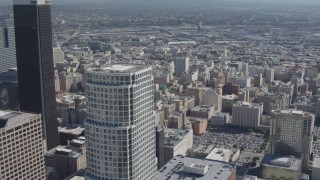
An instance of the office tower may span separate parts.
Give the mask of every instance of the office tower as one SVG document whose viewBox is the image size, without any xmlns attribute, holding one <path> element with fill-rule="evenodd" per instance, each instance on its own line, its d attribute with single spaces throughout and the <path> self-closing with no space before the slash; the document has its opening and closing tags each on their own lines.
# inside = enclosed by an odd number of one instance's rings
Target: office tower
<svg viewBox="0 0 320 180">
<path fill-rule="evenodd" d="M 242 65 L 242 69 L 243 75 L 246 76 L 244 77 L 249 76 L 249 64 L 247 63 L 243 63 Z"/>
<path fill-rule="evenodd" d="M 175 72 L 175 76 L 179 77 L 180 75 L 181 77 L 181 74 L 188 72 L 189 68 L 189 58 L 187 57 L 177 57 L 174 61 Z"/>
<path fill-rule="evenodd" d="M 51 13 L 50 1 L 46 0 L 34 0 L 30 1 L 24 0 L 14 0 L 14 17 L 16 41 L 17 61 L 18 72 L 19 92 L 20 107 L 21 111 L 40 113 L 42 114 L 44 133 L 48 149 L 52 149 L 58 145 L 58 124 L 56 114 L 56 107 L 54 75 L 52 44 Z"/>
<path fill-rule="evenodd" d="M 11 68 L 13 69 L 10 69 L 6 72 L 0 73 L 0 109 L 5 110 L 19 110 L 18 90 L 18 86 L 17 69 L 15 68 Z"/>
<path fill-rule="evenodd" d="M 11 68 L 15 68 L 16 66 L 16 53 L 15 36 L 15 32 L 13 23 L 13 19 L 7 19 L 11 17 L 4 16 L 6 17 L 0 17 L 0 73 L 5 72 L 9 69 Z"/>
<path fill-rule="evenodd" d="M 270 83 L 274 81 L 274 69 L 272 69 L 268 68 L 267 70 L 266 68 L 265 75 L 267 84 L 268 83 Z"/>
<path fill-rule="evenodd" d="M 314 115 L 303 111 L 291 110 L 279 110 L 271 112 L 272 119 L 271 123 L 270 138 L 271 153 L 275 155 L 291 155 L 302 159 L 302 169 L 306 170 L 311 151 L 312 151 L 312 133 L 313 131 L 315 118 Z"/>
<path fill-rule="evenodd" d="M 43 132 L 42 129 L 41 116 L 36 114 L 23 113 L 19 112 L 14 112 L 0 111 L 0 179 L 45 179 L 44 152 Z"/>
<path fill-rule="evenodd" d="M 92 179 L 143 180 L 141 179 L 151 180 L 156 179 L 157 162 L 156 161 L 156 142 L 155 123 L 153 99 L 153 77 L 151 67 L 147 67 L 140 65 L 124 65 L 111 65 L 94 69 L 89 69 L 86 75 L 87 116 L 85 123 L 85 127 L 87 148 L 87 160 L 86 179 L 90 180 Z"/>
<path fill-rule="evenodd" d="M 242 102 L 238 102 L 234 104 L 232 108 L 232 124 L 238 126 L 256 128 L 258 128 L 260 124 L 261 117 L 263 110 L 263 104 L 261 103 L 254 103 Z"/>
<path fill-rule="evenodd" d="M 254 78 L 254 87 L 261 87 L 263 83 L 263 81 L 262 74 L 257 74 L 259 75 L 255 75 Z"/>
</svg>

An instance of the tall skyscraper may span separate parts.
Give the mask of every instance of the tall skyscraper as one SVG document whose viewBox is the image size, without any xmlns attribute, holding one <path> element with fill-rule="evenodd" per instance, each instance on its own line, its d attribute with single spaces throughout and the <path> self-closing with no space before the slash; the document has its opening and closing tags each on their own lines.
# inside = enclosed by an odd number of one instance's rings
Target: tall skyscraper
<svg viewBox="0 0 320 180">
<path fill-rule="evenodd" d="M 270 133 L 270 139 L 271 153 L 275 155 L 292 155 L 298 158 L 302 158 L 302 169 L 306 170 L 311 152 L 312 148 L 312 134 L 314 126 L 315 116 L 312 114 L 306 112 L 294 110 L 279 110 L 275 111 L 272 111 L 271 116 L 273 117 L 272 119 Z"/>
<path fill-rule="evenodd" d="M 87 161 L 86 178 L 90 180 L 95 179 L 140 180 L 155 180 L 157 168 L 156 154 L 155 121 L 153 105 L 153 77 L 151 67 L 146 67 L 141 65 L 127 64 L 121 65 L 111 65 L 94 69 L 89 69 L 86 75 L 87 116 L 85 126 L 87 149 Z"/>
<path fill-rule="evenodd" d="M 9 179 L 46 179 L 44 160 L 44 147 L 42 126 L 41 119 L 41 115 L 27 113 L 15 112 L 0 111 L 0 180 Z"/>
<path fill-rule="evenodd" d="M 4 16 L 0 17 L 0 73 L 5 72 L 9 69 L 11 68 L 15 68 L 16 66 L 16 55 L 15 36 L 15 32 L 13 23 L 13 19 L 8 16 Z"/>
<path fill-rule="evenodd" d="M 50 1 L 48 0 L 14 0 L 14 17 L 16 41 L 17 63 L 18 72 L 19 92 L 20 107 L 21 111 L 38 113 L 42 113 L 43 124 L 44 128 L 44 137 L 46 140 L 48 150 L 58 146 L 58 125 L 56 113 L 55 85 L 54 80 L 54 74 L 52 42 L 51 10 Z"/>
</svg>

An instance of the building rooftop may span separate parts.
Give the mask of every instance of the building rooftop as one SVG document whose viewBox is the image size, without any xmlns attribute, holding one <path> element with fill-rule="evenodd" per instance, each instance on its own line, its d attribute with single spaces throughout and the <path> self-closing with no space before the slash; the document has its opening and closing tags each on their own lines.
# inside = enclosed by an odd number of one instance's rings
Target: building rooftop
<svg viewBox="0 0 320 180">
<path fill-rule="evenodd" d="M 266 166 L 271 166 L 280 168 L 293 170 L 300 171 L 301 169 L 302 161 L 293 157 L 279 157 L 271 155 L 266 155 L 263 160 L 262 159 L 261 165 Z"/>
<path fill-rule="evenodd" d="M 84 155 L 85 154 L 79 153 L 77 152 L 62 146 L 57 146 L 59 147 L 55 148 L 54 154 L 57 154 L 71 157 L 76 158 L 78 158 Z"/>
<path fill-rule="evenodd" d="M 40 115 L 34 114 L 20 112 L 4 111 L 2 111 L 0 109 L 0 128 L 7 128 L 11 127 L 15 125 L 19 125 L 21 123 L 25 122 L 26 119 L 29 119 Z"/>
<path fill-rule="evenodd" d="M 96 72 L 113 73 L 134 73 L 138 71 L 142 70 L 149 67 L 141 64 L 114 64 L 112 65 L 107 65 L 101 66 L 97 68 L 92 68 L 88 69 L 88 72 Z"/>
<path fill-rule="evenodd" d="M 30 0 L 32 1 L 28 0 L 14 0 L 14 5 L 38 5 L 36 4 L 40 5 L 44 5 L 42 4 L 48 5 L 50 4 L 50 0 Z"/>
<path fill-rule="evenodd" d="M 286 109 L 288 110 L 276 110 L 272 111 L 272 113 L 277 114 L 287 115 L 294 116 L 303 116 L 305 117 L 312 116 L 312 114 L 302 111 L 290 109 Z"/>
<path fill-rule="evenodd" d="M 316 158 L 314 158 L 313 167 L 320 168 L 320 157 Z"/>
<path fill-rule="evenodd" d="M 254 176 L 249 175 L 245 176 L 243 180 L 258 180 L 257 176 Z"/>
<path fill-rule="evenodd" d="M 206 158 L 205 158 L 206 160 L 217 161 L 223 162 L 227 160 L 228 162 L 230 157 L 233 154 L 231 150 L 218 148 L 214 148 Z"/>
<path fill-rule="evenodd" d="M 215 107 L 214 106 L 200 105 L 202 106 L 197 106 L 191 109 L 191 111 L 207 111 L 214 110 Z"/>
<path fill-rule="evenodd" d="M 74 128 L 62 127 L 64 128 L 59 127 L 59 133 L 69 134 L 76 135 L 80 135 L 84 132 L 84 128 L 78 127 Z"/>
<path fill-rule="evenodd" d="M 191 180 L 195 179 L 200 180 L 210 180 L 214 179 L 221 180 L 229 178 L 233 172 L 235 165 L 233 164 L 218 162 L 210 161 L 199 159 L 192 158 L 179 156 L 176 156 L 158 171 L 157 175 L 157 179 L 166 180 L 179 180 L 177 179 Z"/>
<path fill-rule="evenodd" d="M 257 107 L 261 108 L 263 105 L 263 103 L 253 103 L 241 101 L 236 102 L 233 106 L 238 106 L 238 107 L 242 106 L 246 107 L 250 107 L 254 108 Z"/>
<path fill-rule="evenodd" d="M 174 146 L 183 140 L 187 134 L 191 131 L 191 134 L 193 134 L 193 132 L 192 128 L 184 129 L 175 129 L 165 128 L 164 131 L 165 137 L 164 144 L 167 146 Z"/>
</svg>

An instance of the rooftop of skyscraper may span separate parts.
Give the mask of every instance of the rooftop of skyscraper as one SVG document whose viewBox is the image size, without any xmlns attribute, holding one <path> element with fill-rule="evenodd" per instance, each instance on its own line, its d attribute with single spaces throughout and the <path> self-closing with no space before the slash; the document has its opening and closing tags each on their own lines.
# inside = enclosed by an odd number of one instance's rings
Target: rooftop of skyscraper
<svg viewBox="0 0 320 180">
<path fill-rule="evenodd" d="M 4 111 L 0 110 L 0 128 L 5 128 L 10 127 L 23 122 L 27 119 L 38 115 L 35 114 L 23 113 L 22 112 Z"/>
<path fill-rule="evenodd" d="M 271 112 L 274 114 L 280 114 L 284 115 L 297 116 L 303 116 L 305 117 L 312 116 L 312 114 L 307 112 L 296 110 L 292 109 L 289 109 L 285 110 L 276 110 Z"/>
<path fill-rule="evenodd" d="M 117 73 L 133 73 L 143 69 L 147 67 L 146 66 L 139 64 L 113 64 L 111 65 L 104 65 L 97 68 L 92 68 L 87 71 L 91 71 L 98 72 Z"/>
</svg>

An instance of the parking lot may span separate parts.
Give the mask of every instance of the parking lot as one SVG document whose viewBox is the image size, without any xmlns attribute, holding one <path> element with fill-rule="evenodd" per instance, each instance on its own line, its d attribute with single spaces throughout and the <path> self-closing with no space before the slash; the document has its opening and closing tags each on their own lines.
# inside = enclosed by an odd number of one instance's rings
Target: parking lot
<svg viewBox="0 0 320 180">
<path fill-rule="evenodd" d="M 208 130 L 204 135 L 200 136 L 194 136 L 194 144 L 197 145 L 201 144 L 206 145 L 213 145 L 214 147 L 227 149 L 231 149 L 235 147 L 238 148 L 243 149 L 243 152 L 260 153 L 261 151 L 260 147 L 265 140 L 266 138 L 264 134 L 262 134 L 254 132 L 249 132 L 242 129 L 230 128 L 220 128 L 218 129 L 212 130 Z"/>
</svg>

